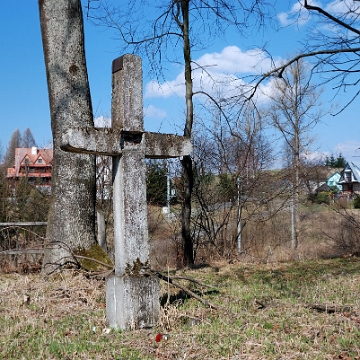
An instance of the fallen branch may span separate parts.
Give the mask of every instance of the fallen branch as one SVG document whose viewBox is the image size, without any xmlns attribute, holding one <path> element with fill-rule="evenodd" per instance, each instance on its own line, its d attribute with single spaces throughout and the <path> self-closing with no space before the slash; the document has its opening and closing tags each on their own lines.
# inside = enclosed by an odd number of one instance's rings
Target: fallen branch
<svg viewBox="0 0 360 360">
<path fill-rule="evenodd" d="M 258 306 L 258 309 L 263 309 L 267 307 L 267 304 L 266 303 L 261 301 L 257 299 L 255 299 L 255 304 L 259 305 Z"/>
<path fill-rule="evenodd" d="M 96 280 L 101 280 L 105 279 L 105 280 L 111 275 L 114 273 L 114 268 L 113 268 L 109 270 L 99 271 L 93 272 L 95 271 L 88 272 L 86 273 L 86 277 L 93 278 L 98 279 Z"/>
<path fill-rule="evenodd" d="M 172 285 L 184 291 L 185 293 L 199 301 L 206 306 L 216 310 L 223 307 L 221 307 L 213 304 L 203 299 L 195 293 L 184 286 L 176 282 L 171 278 L 160 273 L 156 272 L 154 272 L 155 275 L 162 280 L 163 280 Z"/>
<path fill-rule="evenodd" d="M 53 274 L 59 270 L 63 271 L 67 265 L 68 266 L 71 268 L 80 269 L 81 267 L 82 266 L 78 263 L 73 261 L 67 260 L 68 261 L 60 262 L 56 262 L 50 263 L 52 262 L 45 263 L 43 268 L 46 269 L 46 266 L 56 266 L 53 270 L 47 273 L 46 275 L 49 276 Z M 65 257 L 59 260 L 60 261 L 61 261 L 69 258 Z"/>
<path fill-rule="evenodd" d="M 110 273 L 114 270 L 114 265 L 105 263 L 91 257 L 75 254 L 69 246 L 70 245 L 60 241 L 59 241 L 48 244 L 46 248 L 53 248 L 57 246 L 66 249 L 70 256 L 64 257 L 56 263 L 45 263 L 44 269 L 47 265 L 51 266 L 55 266 L 57 267 L 47 274 L 50 275 L 54 273 L 60 269 L 63 269 L 65 265 L 73 264 L 75 268 L 79 269 L 88 270 L 84 268 L 80 262 L 80 259 L 84 260 L 88 260 L 94 262 L 107 268 L 108 268 Z M 64 263 L 60 262 L 64 260 L 68 260 Z M 69 258 L 71 258 L 75 261 L 70 261 Z"/>
<path fill-rule="evenodd" d="M 151 271 L 154 275 L 172 285 L 182 290 L 191 297 L 196 299 L 206 306 L 216 310 L 223 307 L 218 306 L 211 303 L 203 299 L 197 294 L 186 287 L 174 281 L 173 279 L 158 272 Z M 75 264 L 78 268 L 82 268 L 82 267 L 78 260 L 80 259 L 84 259 L 93 261 L 111 269 L 111 270 L 105 272 L 105 277 L 110 275 L 114 271 L 114 266 L 102 262 L 93 258 L 88 257 L 79 255 L 76 255 L 68 248 L 70 254 L 76 262 Z M 180 277 L 176 277 L 179 279 L 191 281 L 200 285 L 212 288 L 210 285 L 201 282 L 190 278 Z M 51 274 L 57 270 L 62 267 L 61 263 L 57 268 L 50 273 Z M 61 245 L 58 241 L 56 245 Z M 97 272 L 96 275 L 100 275 Z"/>
<path fill-rule="evenodd" d="M 310 304 L 306 307 L 319 311 L 319 312 L 334 313 L 339 313 L 350 312 L 352 311 L 352 307 L 350 306 L 334 306 L 328 305 L 314 304 Z"/>
</svg>

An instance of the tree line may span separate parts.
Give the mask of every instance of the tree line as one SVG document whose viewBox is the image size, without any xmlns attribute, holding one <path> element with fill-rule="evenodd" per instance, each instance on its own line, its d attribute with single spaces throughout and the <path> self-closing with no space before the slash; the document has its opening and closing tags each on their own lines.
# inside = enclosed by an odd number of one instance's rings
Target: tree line
<svg viewBox="0 0 360 360">
<path fill-rule="evenodd" d="M 22 135 L 19 129 L 15 129 L 11 136 L 4 153 L 0 152 L 0 163 L 3 168 L 12 167 L 14 163 L 15 149 L 21 147 L 26 148 L 30 148 L 37 145 L 37 144 L 31 131 L 30 128 L 26 128 Z"/>
</svg>

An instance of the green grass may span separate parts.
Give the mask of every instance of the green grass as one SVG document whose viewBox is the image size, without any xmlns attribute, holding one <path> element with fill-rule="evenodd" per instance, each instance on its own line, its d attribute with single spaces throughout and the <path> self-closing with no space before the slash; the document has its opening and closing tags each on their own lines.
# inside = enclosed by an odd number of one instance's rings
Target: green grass
<svg viewBox="0 0 360 360">
<path fill-rule="evenodd" d="M 238 359 L 246 360 L 261 359 L 360 359 L 360 262 L 357 258 L 286 263 L 267 265 L 243 264 L 229 265 L 177 272 L 181 276 L 191 277 L 215 286 L 218 292 L 213 292 L 183 280 L 184 285 L 203 293 L 203 298 L 217 306 L 219 310 L 209 309 L 193 298 L 171 304 L 164 309 L 157 329 L 128 332 L 105 331 L 106 323 L 104 307 L 105 290 L 103 281 L 90 280 L 79 274 L 64 274 L 46 279 L 38 275 L 0 275 L 0 327 L 1 337 L 0 358 L 13 359 Z M 352 311 L 330 313 L 317 311 L 308 307 L 309 303 L 333 306 L 350 306 Z M 164 332 L 171 335 L 168 341 L 157 344 L 154 340 L 156 332 Z M 30 303 L 23 302 L 25 294 L 30 294 Z M 167 285 L 162 282 L 163 292 L 167 291 Z M 187 319 L 196 319 L 195 325 Z"/>
<path fill-rule="evenodd" d="M 121 343 L 121 333 L 114 333 L 110 335 L 94 334 L 88 317 L 104 317 L 102 311 L 99 312 L 86 315 L 70 315 L 54 321 L 46 321 L 40 318 L 32 324 L 28 324 L 26 319 L 19 317 L 15 319 L 2 319 L 0 326 L 1 331 L 7 334 L 2 339 L 2 346 L 0 350 L 0 358 L 5 359 L 94 359 L 102 358 L 107 359 L 144 359 L 145 358 L 138 349 L 122 348 Z"/>
</svg>

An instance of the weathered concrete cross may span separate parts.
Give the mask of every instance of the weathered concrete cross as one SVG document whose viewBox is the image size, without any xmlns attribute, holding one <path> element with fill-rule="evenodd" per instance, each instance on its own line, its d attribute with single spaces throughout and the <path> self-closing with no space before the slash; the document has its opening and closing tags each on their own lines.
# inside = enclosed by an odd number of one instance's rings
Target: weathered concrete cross
<svg viewBox="0 0 360 360">
<path fill-rule="evenodd" d="M 146 197 L 146 169 L 145 158 L 163 158 L 178 157 L 192 153 L 192 147 L 189 139 L 175 135 L 144 132 L 143 118 L 142 73 L 141 59 L 137 56 L 128 54 L 114 60 L 112 66 L 112 129 L 71 129 L 63 135 L 61 148 L 66 151 L 112 156 L 113 162 L 114 239 L 115 243 L 115 274 L 108 279 L 106 289 L 107 322 L 109 326 L 125 330 L 154 326 L 158 319 L 160 311 L 159 306 L 159 288 L 158 279 L 149 273 L 149 250 Z"/>
</svg>

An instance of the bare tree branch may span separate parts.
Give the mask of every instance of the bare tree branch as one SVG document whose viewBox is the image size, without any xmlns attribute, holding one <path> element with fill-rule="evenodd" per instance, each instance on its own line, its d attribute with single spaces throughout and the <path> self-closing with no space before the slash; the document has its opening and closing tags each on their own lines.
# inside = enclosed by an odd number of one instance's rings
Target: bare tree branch
<svg viewBox="0 0 360 360">
<path fill-rule="evenodd" d="M 312 10 L 316 11 L 323 15 L 327 18 L 350 31 L 360 35 L 360 30 L 357 29 L 347 24 L 346 22 L 342 21 L 320 7 L 312 5 L 309 4 L 307 0 L 304 0 L 304 6 L 307 10 L 311 11 Z"/>
</svg>

